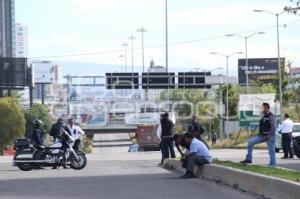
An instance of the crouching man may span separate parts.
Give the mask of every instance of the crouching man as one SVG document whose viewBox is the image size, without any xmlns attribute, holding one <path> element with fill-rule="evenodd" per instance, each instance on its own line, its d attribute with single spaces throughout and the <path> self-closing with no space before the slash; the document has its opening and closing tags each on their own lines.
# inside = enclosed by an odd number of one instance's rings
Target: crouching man
<svg viewBox="0 0 300 199">
<path fill-rule="evenodd" d="M 210 152 L 208 148 L 204 143 L 193 137 L 194 136 L 190 133 L 186 133 L 185 135 L 184 133 L 184 138 L 186 145 L 190 147 L 189 148 L 183 158 L 183 166 L 186 170 L 186 173 L 180 178 L 186 179 L 190 178 L 194 178 L 196 177 L 193 172 L 194 168 L 194 165 L 201 166 L 207 164 L 211 164 L 212 162 L 212 157 Z"/>
</svg>

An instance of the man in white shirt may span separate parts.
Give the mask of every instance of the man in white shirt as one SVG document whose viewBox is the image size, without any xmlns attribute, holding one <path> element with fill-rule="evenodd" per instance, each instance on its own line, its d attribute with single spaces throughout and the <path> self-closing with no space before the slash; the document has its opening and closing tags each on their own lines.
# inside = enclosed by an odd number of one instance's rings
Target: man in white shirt
<svg viewBox="0 0 300 199">
<path fill-rule="evenodd" d="M 185 160 L 185 165 L 187 173 L 184 175 L 180 177 L 184 179 L 193 178 L 197 177 L 193 174 L 194 166 L 194 165 L 201 166 L 205 164 L 211 164 L 212 162 L 212 156 L 208 148 L 204 143 L 193 137 L 192 133 L 187 133 L 184 135 L 185 143 L 190 146 L 189 149 L 184 158 Z"/>
<path fill-rule="evenodd" d="M 282 141 L 282 146 L 284 153 L 284 157 L 282 159 L 294 158 L 293 157 L 293 153 L 291 147 L 292 137 L 293 125 L 293 121 L 289 119 L 289 115 L 287 114 L 286 113 L 283 117 L 283 120 L 281 125 Z"/>
<path fill-rule="evenodd" d="M 79 126 L 75 125 L 73 120 L 71 117 L 68 122 L 69 122 L 69 126 L 68 126 L 71 132 L 71 135 L 75 141 L 74 145 L 73 147 L 75 151 L 78 151 L 79 149 L 79 145 L 80 147 L 81 140 L 85 133 L 84 132 Z"/>
</svg>

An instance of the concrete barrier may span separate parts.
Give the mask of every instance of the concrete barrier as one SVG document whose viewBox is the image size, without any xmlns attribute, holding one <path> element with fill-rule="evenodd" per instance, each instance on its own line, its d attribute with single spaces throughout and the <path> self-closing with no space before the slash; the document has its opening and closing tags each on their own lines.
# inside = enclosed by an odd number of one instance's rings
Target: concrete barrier
<svg viewBox="0 0 300 199">
<path fill-rule="evenodd" d="M 216 165 L 206 165 L 202 167 L 195 166 L 194 173 L 199 177 L 228 185 L 240 190 L 246 191 L 255 194 L 261 195 L 268 198 L 277 199 L 295 199 L 300 198 L 300 183 L 296 183 L 289 181 L 276 178 L 248 172 L 230 168 Z M 184 171 L 181 167 L 181 162 L 176 160 L 169 160 L 164 163 L 164 168 L 180 171 Z"/>
</svg>

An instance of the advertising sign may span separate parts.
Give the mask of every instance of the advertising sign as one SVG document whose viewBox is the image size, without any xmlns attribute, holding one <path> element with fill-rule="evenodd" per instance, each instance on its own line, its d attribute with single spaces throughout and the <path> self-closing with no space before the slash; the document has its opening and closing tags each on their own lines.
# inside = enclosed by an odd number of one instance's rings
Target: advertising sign
<svg viewBox="0 0 300 199">
<path fill-rule="evenodd" d="M 238 70 L 239 84 L 245 86 L 246 84 L 246 76 L 247 72 L 248 74 L 249 85 L 265 83 L 271 83 L 277 80 L 278 78 L 278 59 L 276 58 L 257 58 L 253 59 L 248 59 L 248 69 L 247 71 L 246 63 L 246 59 L 239 59 L 238 62 Z M 285 59 L 281 57 L 281 65 L 284 69 L 285 63 Z"/>
<path fill-rule="evenodd" d="M 129 125 L 140 124 L 157 124 L 159 123 L 160 115 L 159 113 L 127 113 L 125 116 L 125 123 Z"/>
<path fill-rule="evenodd" d="M 275 94 L 241 94 L 239 97 L 239 104 L 240 122 L 240 126 L 242 127 L 257 126 L 262 114 L 262 104 L 265 103 L 269 103 L 271 108 L 272 113 L 280 116 L 280 110 L 279 103 L 275 103 Z"/>
<path fill-rule="evenodd" d="M 42 61 L 44 62 L 35 62 L 33 63 L 34 73 L 34 82 L 36 83 L 45 84 L 49 84 L 54 82 L 55 80 L 55 70 L 56 70 L 54 65 L 53 64 L 53 63 L 46 61 Z"/>
<path fill-rule="evenodd" d="M 27 59 L 25 58 L 0 58 L 0 86 L 3 87 L 27 86 L 31 83 L 26 80 L 31 77 L 27 76 L 30 74 L 30 69 L 27 65 Z"/>
</svg>

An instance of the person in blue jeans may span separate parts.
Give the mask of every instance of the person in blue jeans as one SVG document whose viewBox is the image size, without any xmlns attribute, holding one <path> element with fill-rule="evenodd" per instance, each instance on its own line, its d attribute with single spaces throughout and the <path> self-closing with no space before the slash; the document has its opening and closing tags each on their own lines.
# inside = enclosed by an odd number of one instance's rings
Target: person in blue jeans
<svg viewBox="0 0 300 199">
<path fill-rule="evenodd" d="M 275 118 L 274 114 L 270 111 L 270 105 L 267 103 L 263 103 L 262 108 L 263 106 L 263 116 L 261 120 L 259 122 L 259 133 L 260 134 L 255 137 L 250 138 L 248 141 L 247 153 L 246 158 L 243 162 L 242 160 L 241 163 L 246 164 L 251 164 L 252 162 L 252 154 L 254 146 L 261 143 L 266 142 L 268 146 L 269 155 L 270 157 L 269 166 L 276 166 L 276 162 L 275 143 L 276 138 L 275 136 L 275 132 L 276 128 L 275 123 Z"/>
</svg>

